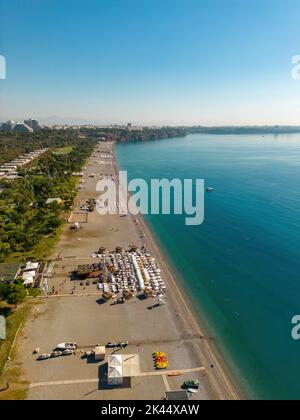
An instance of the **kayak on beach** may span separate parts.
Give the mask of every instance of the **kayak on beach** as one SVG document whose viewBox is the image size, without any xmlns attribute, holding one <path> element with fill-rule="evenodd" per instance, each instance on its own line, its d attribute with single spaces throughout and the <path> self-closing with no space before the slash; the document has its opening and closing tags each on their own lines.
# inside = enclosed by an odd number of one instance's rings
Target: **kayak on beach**
<svg viewBox="0 0 300 420">
<path fill-rule="evenodd" d="M 169 377 L 173 377 L 182 376 L 183 374 L 183 372 L 175 372 L 168 374 Z"/>
</svg>

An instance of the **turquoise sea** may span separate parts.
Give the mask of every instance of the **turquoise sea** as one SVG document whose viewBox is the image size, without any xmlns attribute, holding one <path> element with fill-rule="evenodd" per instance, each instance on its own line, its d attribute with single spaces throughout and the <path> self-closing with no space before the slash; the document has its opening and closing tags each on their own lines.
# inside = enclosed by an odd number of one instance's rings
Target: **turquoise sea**
<svg viewBox="0 0 300 420">
<path fill-rule="evenodd" d="M 214 186 L 215 192 L 205 194 L 205 222 L 201 226 L 187 227 L 184 223 L 184 216 L 145 216 L 177 272 L 195 307 L 215 341 L 220 352 L 250 398 L 271 399 L 300 399 L 300 341 L 293 341 L 291 337 L 291 318 L 300 311 L 300 135 L 239 136 L 201 135 L 142 143 L 118 144 L 117 157 L 121 168 L 128 170 L 130 178 L 204 178 L 207 186 Z"/>
</svg>

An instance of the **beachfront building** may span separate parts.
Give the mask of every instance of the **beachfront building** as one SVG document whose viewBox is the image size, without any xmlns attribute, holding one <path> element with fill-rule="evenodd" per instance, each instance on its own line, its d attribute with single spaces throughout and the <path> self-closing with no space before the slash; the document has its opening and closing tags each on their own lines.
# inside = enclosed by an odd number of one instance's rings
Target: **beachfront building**
<svg viewBox="0 0 300 420">
<path fill-rule="evenodd" d="M 12 132 L 15 126 L 15 125 L 14 121 L 8 121 L 4 123 L 3 123 L 0 128 L 1 131 Z"/>
<path fill-rule="evenodd" d="M 42 130 L 42 127 L 38 121 L 30 118 L 31 119 L 25 120 L 24 119 L 24 124 L 25 124 L 29 127 L 34 131 L 38 131 Z"/>
<path fill-rule="evenodd" d="M 122 362 L 122 356 L 118 355 L 113 355 L 108 357 L 108 385 L 113 386 L 119 386 L 123 385 L 124 379 L 123 369 Z"/>
<path fill-rule="evenodd" d="M 18 279 L 22 279 L 24 287 L 38 287 L 42 281 L 43 273 L 45 267 L 45 263 L 31 262 L 27 262 L 26 265 L 21 265 L 20 263 L 4 264 L 0 264 L 0 283 L 12 283 Z"/>
<path fill-rule="evenodd" d="M 30 133 L 35 131 L 39 131 L 43 128 L 37 120 L 32 119 L 29 119 L 16 123 L 13 121 L 8 121 L 2 124 L 0 128 L 1 131 L 11 132 L 14 131 L 24 133 Z"/>
<path fill-rule="evenodd" d="M 23 285 L 26 287 L 31 287 L 34 285 L 37 275 L 39 267 L 39 263 L 36 263 L 28 262 L 25 267 L 22 271 L 22 275 Z"/>
<path fill-rule="evenodd" d="M 10 264 L 0 264 L 0 283 L 10 283 L 14 282 L 19 275 L 21 270 L 20 263 L 14 263 Z"/>
<path fill-rule="evenodd" d="M 106 352 L 106 347 L 104 346 L 96 346 L 94 349 L 94 356 L 95 362 L 100 362 L 105 360 Z"/>
<path fill-rule="evenodd" d="M 22 122 L 18 122 L 15 126 L 13 130 L 13 131 L 21 133 L 32 133 L 34 130 L 30 127 L 24 123 Z"/>
<path fill-rule="evenodd" d="M 165 400 L 174 401 L 189 401 L 190 399 L 188 392 L 186 390 L 182 390 L 180 391 L 169 391 L 165 393 Z"/>
<path fill-rule="evenodd" d="M 16 159 L 14 161 L 8 162 L 4 164 L 0 167 L 0 178 L 13 179 L 19 178 L 18 177 L 17 169 L 26 165 L 38 158 L 44 153 L 48 150 L 46 149 L 40 149 L 42 150 L 37 150 L 24 155 L 20 156 Z"/>
<path fill-rule="evenodd" d="M 140 358 L 138 354 L 130 354 L 126 355 L 112 355 L 108 357 L 108 386 L 116 386 L 131 387 L 131 378 L 140 376 Z"/>
</svg>

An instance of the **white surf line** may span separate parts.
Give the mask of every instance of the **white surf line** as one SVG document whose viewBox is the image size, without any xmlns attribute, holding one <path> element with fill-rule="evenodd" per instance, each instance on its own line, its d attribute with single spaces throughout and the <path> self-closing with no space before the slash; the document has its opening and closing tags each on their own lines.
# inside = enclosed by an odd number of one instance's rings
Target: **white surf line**
<svg viewBox="0 0 300 420">
<path fill-rule="evenodd" d="M 67 380 L 47 382 L 33 383 L 29 385 L 30 389 L 34 388 L 43 387 L 54 386 L 65 385 L 84 384 L 95 383 L 99 383 L 99 377 L 94 379 L 72 380 Z M 175 371 L 168 371 L 164 370 L 164 371 L 143 372 L 134 376 L 138 377 L 159 376 L 163 376 L 164 381 L 166 388 L 169 387 L 166 377 L 167 375 L 171 375 L 179 372 L 183 374 L 188 373 L 203 371 L 207 369 L 204 367 L 198 367 L 200 368 L 195 368 L 179 370 Z"/>
</svg>

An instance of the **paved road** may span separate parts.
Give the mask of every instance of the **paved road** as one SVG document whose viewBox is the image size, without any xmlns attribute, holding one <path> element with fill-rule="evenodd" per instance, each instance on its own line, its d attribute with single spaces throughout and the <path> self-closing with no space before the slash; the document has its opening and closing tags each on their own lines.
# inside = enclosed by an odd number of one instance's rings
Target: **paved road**
<svg viewBox="0 0 300 420">
<path fill-rule="evenodd" d="M 29 385 L 29 389 L 35 388 L 51 386 L 66 385 L 80 384 L 97 383 L 99 382 L 99 378 L 95 378 L 93 379 L 73 380 L 57 381 L 34 383 Z M 142 377 L 151 376 L 162 376 L 166 387 L 167 391 L 169 390 L 169 385 L 167 381 L 167 376 L 179 372 L 174 370 L 168 370 L 170 371 L 163 370 L 165 371 L 143 372 L 138 375 Z M 198 367 L 200 368 L 185 369 L 180 371 L 182 374 L 203 371 L 207 369 L 204 367 Z"/>
</svg>

